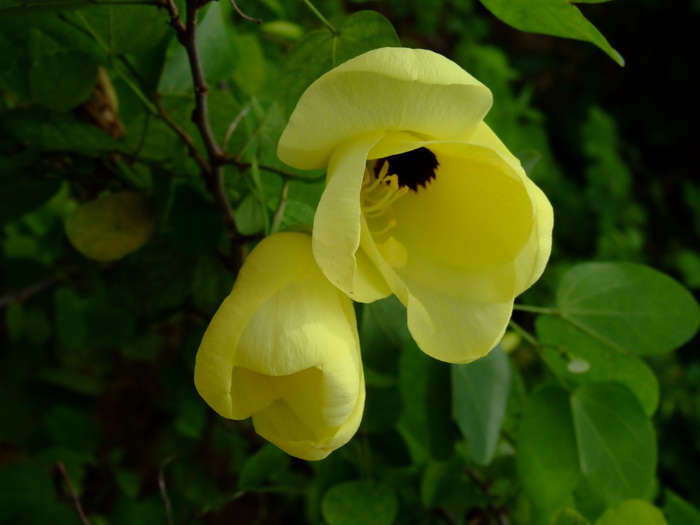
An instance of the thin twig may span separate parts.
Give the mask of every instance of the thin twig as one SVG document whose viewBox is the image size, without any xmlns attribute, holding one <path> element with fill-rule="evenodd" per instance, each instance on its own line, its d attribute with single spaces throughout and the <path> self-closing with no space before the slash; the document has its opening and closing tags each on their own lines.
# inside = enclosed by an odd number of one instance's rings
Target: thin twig
<svg viewBox="0 0 700 525">
<path fill-rule="evenodd" d="M 339 34 L 335 27 L 325 18 L 311 2 L 310 0 L 303 0 L 304 2 L 328 29 L 335 36 Z"/>
<path fill-rule="evenodd" d="M 164 8 L 170 16 L 170 22 L 171 26 L 175 29 L 179 41 L 182 42 L 182 39 L 185 32 L 185 26 L 182 22 L 179 15 L 179 9 L 173 0 L 159 0 L 158 5 L 160 8 Z"/>
<path fill-rule="evenodd" d="M 76 267 L 71 266 L 58 271 L 56 274 L 43 280 L 39 281 L 28 286 L 22 290 L 15 292 L 10 292 L 0 297 L 0 308 L 4 307 L 16 302 L 23 302 L 40 293 L 54 286 L 67 276 L 77 271 Z"/>
<path fill-rule="evenodd" d="M 283 183 L 282 188 L 280 194 L 279 202 L 275 213 L 273 219 L 270 229 L 270 233 L 276 233 L 280 226 L 283 218 L 286 206 L 289 187 L 289 181 L 285 180 Z"/>
<path fill-rule="evenodd" d="M 525 339 L 536 349 L 540 348 L 540 344 L 538 340 L 531 334 L 517 323 L 511 319 L 509 322 L 510 329 L 511 328 Z"/>
<path fill-rule="evenodd" d="M 165 459 L 159 469 L 158 476 L 158 484 L 160 493 L 164 503 L 166 513 L 166 517 L 168 525 L 173 525 L 174 521 L 173 522 L 172 506 L 168 494 L 165 479 L 165 469 L 175 458 L 177 454 L 173 454 Z"/>
<path fill-rule="evenodd" d="M 24 289 L 17 292 L 10 292 L 0 297 L 0 308 L 4 307 L 16 302 L 23 302 L 35 295 L 36 295 L 56 284 L 60 280 L 56 277 L 51 277 L 33 284 Z"/>
<path fill-rule="evenodd" d="M 249 21 L 253 22 L 257 24 L 261 24 L 263 21 L 262 19 L 256 18 L 251 17 L 242 12 L 241 10 L 236 3 L 235 0 L 230 0 L 230 2 L 232 6 L 239 16 L 240 16 L 246 20 Z"/>
<path fill-rule="evenodd" d="M 187 147 L 189 155 L 193 158 L 203 172 L 206 173 L 210 171 L 210 166 L 207 160 L 202 156 L 197 148 L 191 135 L 180 126 L 176 121 L 172 119 L 163 106 L 159 99 L 156 102 L 158 112 L 158 116 L 174 131 L 185 145 Z"/>
<path fill-rule="evenodd" d="M 225 134 L 223 144 L 221 148 L 225 150 L 232 135 L 235 130 L 244 117 L 248 114 L 251 108 L 251 105 L 246 105 L 238 114 L 231 123 L 227 129 Z"/>
<path fill-rule="evenodd" d="M 57 464 L 57 467 L 61 474 L 67 486 L 72 500 L 81 522 L 84 525 L 90 525 L 90 522 L 84 512 L 79 498 L 76 492 L 73 484 L 67 472 L 64 463 L 59 461 Z"/>
<path fill-rule="evenodd" d="M 515 304 L 512 309 L 516 310 L 534 313 L 539 313 L 546 314 L 555 315 L 559 314 L 559 309 L 552 307 L 542 307 L 529 305 L 519 304 Z"/>
<path fill-rule="evenodd" d="M 317 177 L 307 177 L 301 176 L 296 173 L 267 165 L 262 165 L 258 164 L 257 168 L 263 171 L 275 174 L 286 180 L 294 181 L 304 183 L 316 183 L 322 181 L 326 178 L 326 173 Z M 252 168 L 253 164 L 249 162 L 242 161 L 228 156 L 224 158 L 224 164 L 231 164 L 243 170 L 247 170 Z"/>
<path fill-rule="evenodd" d="M 187 0 L 186 8 L 187 12 L 183 45 L 185 46 L 188 57 L 194 85 L 195 107 L 192 117 L 193 122 L 197 125 L 205 145 L 210 161 L 212 170 L 221 165 L 222 153 L 214 137 L 209 120 L 208 111 L 208 100 L 207 96 L 209 91 L 197 45 L 197 19 L 199 4 L 196 0 Z"/>
</svg>

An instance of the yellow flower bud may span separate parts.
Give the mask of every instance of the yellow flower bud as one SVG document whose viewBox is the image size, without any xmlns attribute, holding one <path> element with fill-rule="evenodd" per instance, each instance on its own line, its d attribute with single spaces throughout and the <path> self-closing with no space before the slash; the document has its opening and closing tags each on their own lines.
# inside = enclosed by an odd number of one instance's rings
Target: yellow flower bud
<svg viewBox="0 0 700 525">
<path fill-rule="evenodd" d="M 463 363 L 482 357 L 501 340 L 511 314 L 514 298 L 538 280 L 550 255 L 553 214 L 548 200 L 525 173 L 521 165 L 483 121 L 493 101 L 489 90 L 456 64 L 430 51 L 399 48 L 376 49 L 346 62 L 315 81 L 301 97 L 280 140 L 277 153 L 285 163 L 300 169 L 328 168 L 327 184 L 314 220 L 313 251 L 318 264 L 328 279 L 355 301 L 369 302 L 394 293 L 407 308 L 409 331 L 424 352 L 444 361 Z"/>
<path fill-rule="evenodd" d="M 244 419 L 252 416 L 256 432 L 291 455 L 308 460 L 319 460 L 349 441 L 358 428 L 364 407 L 365 389 L 354 310 L 348 297 L 328 282 L 315 263 L 311 249 L 311 237 L 298 233 L 279 233 L 263 239 L 246 259 L 231 293 L 224 301 L 210 322 L 198 351 L 195 369 L 195 386 L 206 402 L 222 416 L 232 419 Z"/>
</svg>

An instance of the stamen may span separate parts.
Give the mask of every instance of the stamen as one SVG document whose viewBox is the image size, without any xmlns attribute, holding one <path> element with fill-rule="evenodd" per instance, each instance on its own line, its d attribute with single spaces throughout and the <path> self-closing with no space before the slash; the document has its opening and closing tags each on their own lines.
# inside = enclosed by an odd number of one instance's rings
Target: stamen
<svg viewBox="0 0 700 525">
<path fill-rule="evenodd" d="M 372 230 L 372 234 L 377 236 L 381 236 L 386 233 L 387 233 L 397 225 L 397 223 L 396 219 L 392 217 L 393 218 L 390 218 L 385 227 L 384 227 L 380 229 L 374 229 Z"/>
<path fill-rule="evenodd" d="M 373 194 L 368 196 L 369 205 L 362 207 L 365 215 L 382 210 L 388 207 L 399 198 L 406 194 L 408 190 L 406 187 L 399 188 L 398 177 L 394 175 L 383 178 L 382 182 L 386 182 L 387 186 L 380 196 L 381 197 L 375 199 Z"/>
</svg>

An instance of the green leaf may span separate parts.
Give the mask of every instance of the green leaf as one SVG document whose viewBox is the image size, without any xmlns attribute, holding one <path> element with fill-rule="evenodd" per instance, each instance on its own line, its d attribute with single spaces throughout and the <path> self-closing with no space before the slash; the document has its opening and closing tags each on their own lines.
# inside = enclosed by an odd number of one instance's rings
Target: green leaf
<svg viewBox="0 0 700 525">
<path fill-rule="evenodd" d="M 601 49 L 620 65 L 624 66 L 624 59 L 608 42 L 595 26 L 589 22 L 573 4 L 567 0 L 481 0 L 482 4 L 495 16 L 518 30 L 586 41 L 592 43 Z"/>
<path fill-rule="evenodd" d="M 646 525 L 666 525 L 667 523 L 661 511 L 651 504 L 645 501 L 636 499 L 623 501 L 608 509 L 604 513 L 595 523 L 595 525 L 619 525 L 623 524 Z"/>
<path fill-rule="evenodd" d="M 326 30 L 315 31 L 308 34 L 294 47 L 281 67 L 277 83 L 280 103 L 286 116 L 290 114 L 305 89 L 321 75 L 348 60 L 370 50 L 383 47 L 399 47 L 401 44 L 391 23 L 381 15 L 373 11 L 361 11 L 351 15 L 338 27 L 335 35 Z"/>
<path fill-rule="evenodd" d="M 265 210 L 263 206 L 252 192 L 244 198 L 236 210 L 235 214 L 237 230 L 244 235 L 252 235 L 263 231 L 266 225 L 267 219 Z"/>
<path fill-rule="evenodd" d="M 16 219 L 38 208 L 49 200 L 60 188 L 60 181 L 56 179 L 46 178 L 42 176 L 36 176 L 31 172 L 35 170 L 30 166 L 19 166 L 15 168 L 9 165 L 13 159 L 5 159 L 0 157 L 0 201 L 2 205 L 0 209 L 0 224 Z"/>
<path fill-rule="evenodd" d="M 0 470 L 0 492 L 3 496 L 0 500 L 0 523 L 18 523 L 20 519 L 33 506 L 46 506 L 52 504 L 55 500 L 53 483 L 48 473 L 34 464 L 21 462 L 3 466 Z"/>
<path fill-rule="evenodd" d="M 336 485 L 330 488 L 323 497 L 321 508 L 323 517 L 329 525 L 355 525 L 361 523 L 371 523 L 375 525 L 389 525 L 393 523 L 398 512 L 398 499 L 391 487 L 376 481 L 353 481 Z"/>
<path fill-rule="evenodd" d="M 403 410 L 397 427 L 404 437 L 415 462 L 420 463 L 430 458 L 441 460 L 451 457 L 453 446 L 453 430 L 450 409 L 451 405 L 450 392 L 450 370 L 448 364 L 434 359 L 423 353 L 411 338 L 405 343 L 399 359 L 399 387 L 403 403 Z"/>
<path fill-rule="evenodd" d="M 47 383 L 66 389 L 66 390 L 90 396 L 96 396 L 102 393 L 105 388 L 102 379 L 97 377 L 93 373 L 77 371 L 67 368 L 50 368 L 42 369 L 38 374 L 41 379 Z"/>
<path fill-rule="evenodd" d="M 211 251 L 216 248 L 223 233 L 223 225 L 213 202 L 207 201 L 190 185 L 186 183 L 175 183 L 172 189 L 172 200 L 165 221 L 165 230 L 175 246 L 189 253 L 198 254 Z"/>
<path fill-rule="evenodd" d="M 463 458 L 456 456 L 450 460 L 439 462 L 432 461 L 427 464 L 420 485 L 421 502 L 425 508 L 443 508 L 457 515 L 464 515 L 477 506 L 483 503 L 483 493 L 466 474 L 467 466 Z"/>
<path fill-rule="evenodd" d="M 686 289 L 668 276 L 646 266 L 629 263 L 585 263 L 572 268 L 563 278 L 557 290 L 557 299 L 561 316 L 581 330 L 614 348 L 642 355 L 666 353 L 682 345 L 694 335 L 700 325 L 700 309 L 696 301 Z"/>
<path fill-rule="evenodd" d="M 548 525 L 590 525 L 590 522 L 578 512 L 576 510 L 569 508 L 561 508 L 553 515 Z"/>
<path fill-rule="evenodd" d="M 87 328 L 82 313 L 82 303 L 80 299 L 72 289 L 64 287 L 60 287 L 55 290 L 53 295 L 54 309 L 54 315 L 58 339 L 67 350 L 74 351 L 78 350 L 82 348 L 87 337 Z"/>
<path fill-rule="evenodd" d="M 18 18 L 16 17 L 33 16 L 44 13 L 48 13 L 72 11 L 80 8 L 87 7 L 94 3 L 94 0 L 9 0 L 0 5 L 0 20 Z M 117 2 L 123 1 L 126 6 L 130 0 L 113 0 Z"/>
<path fill-rule="evenodd" d="M 47 151 L 63 151 L 94 156 L 100 153 L 118 150 L 119 144 L 100 129 L 80 121 L 70 114 L 45 111 L 16 109 L 6 112 L 0 120 L 0 132 L 5 135 L 12 136 L 29 144 L 38 146 Z"/>
<path fill-rule="evenodd" d="M 651 496 L 654 484 L 657 455 L 655 434 L 651 422 L 633 395 L 625 388 L 615 383 L 592 383 L 578 388 L 571 396 L 571 407 L 581 471 L 597 492 L 610 503 L 629 498 L 647 498 Z"/>
<path fill-rule="evenodd" d="M 131 312 L 136 315 L 150 318 L 176 308 L 184 302 L 191 292 L 195 261 L 192 256 L 175 248 L 162 240 L 154 240 L 129 258 L 127 263 L 122 268 L 120 290 L 124 295 Z"/>
<path fill-rule="evenodd" d="M 176 430 L 182 435 L 194 440 L 201 440 L 202 436 L 207 420 L 207 405 L 198 397 L 192 395 L 182 400 L 178 405 L 178 413 L 174 423 Z"/>
<path fill-rule="evenodd" d="M 233 71 L 233 78 L 238 86 L 249 96 L 255 95 L 264 86 L 267 76 L 267 67 L 263 50 L 259 39 L 251 34 L 245 34 L 241 35 L 236 35 L 233 40 L 237 54 L 246 58 L 240 61 L 237 68 Z"/>
<path fill-rule="evenodd" d="M 669 525 L 696 525 L 700 523 L 700 510 L 695 507 L 670 490 L 666 490 L 665 495 L 664 513 L 667 517 Z"/>
<path fill-rule="evenodd" d="M 652 416 L 658 406 L 659 396 L 659 386 L 655 374 L 642 360 L 633 355 L 618 351 L 576 328 L 561 318 L 550 316 L 539 316 L 536 320 L 536 331 L 538 340 L 542 343 L 542 354 L 545 361 L 550 368 L 567 387 L 598 382 L 618 382 L 627 387 L 637 398 L 648 416 Z"/>
<path fill-rule="evenodd" d="M 31 30 L 29 37 L 29 42 L 31 66 L 29 72 L 29 86 L 32 99 L 48 109 L 58 111 L 67 111 L 87 100 L 97 80 L 97 67 L 90 57 L 74 50 L 63 48 L 51 37 L 37 30 Z"/>
<path fill-rule="evenodd" d="M 90 416 L 84 411 L 68 405 L 55 405 L 46 415 L 43 421 L 46 434 L 52 444 L 73 451 L 92 453 L 98 445 L 100 437 L 99 429 Z"/>
<path fill-rule="evenodd" d="M 102 5 L 80 10 L 77 14 L 101 46 L 109 52 L 116 55 L 128 53 L 138 53 L 158 44 L 163 36 L 169 31 L 167 14 L 164 9 L 158 10 L 155 6 L 135 5 Z"/>
<path fill-rule="evenodd" d="M 101 298 L 91 297 L 83 307 L 84 315 L 88 331 L 88 339 L 90 343 L 98 347 L 105 348 L 120 346 L 128 341 L 135 331 L 135 321 L 128 311 L 113 305 Z"/>
<path fill-rule="evenodd" d="M 394 295 L 384 299 L 369 304 L 363 305 L 359 325 L 361 343 L 364 352 L 363 361 L 366 365 L 379 372 L 395 374 L 397 357 L 406 342 L 410 337 L 407 327 L 406 309 Z"/>
<path fill-rule="evenodd" d="M 249 456 L 242 468 L 238 482 L 238 486 L 240 490 L 251 490 L 259 487 L 266 481 L 285 468 L 289 462 L 289 456 L 272 444 L 267 443 L 253 454 Z"/>
<path fill-rule="evenodd" d="M 265 33 L 278 37 L 296 41 L 300 40 L 304 34 L 304 30 L 299 24 L 286 20 L 275 20 L 263 23 L 261 26 L 261 30 Z"/>
<path fill-rule="evenodd" d="M 472 363 L 451 365 L 452 381 L 453 415 L 467 444 L 471 457 L 477 464 L 486 465 L 492 461 L 500 435 L 511 385 L 511 372 L 509 360 L 501 347 L 497 346 L 486 356 Z"/>
<path fill-rule="evenodd" d="M 226 296 L 230 293 L 234 280 L 232 273 L 223 264 L 220 259 L 211 254 L 206 254 L 199 258 L 195 270 L 192 286 L 192 298 L 195 305 L 201 312 L 209 316 L 214 314 Z"/>
<path fill-rule="evenodd" d="M 579 464 L 572 416 L 566 393 L 563 389 L 549 386 L 536 391 L 526 405 L 518 433 L 518 446 L 516 458 L 519 477 L 536 510 L 545 515 L 562 506 L 576 507 L 572 494 L 582 475 Z"/>
<path fill-rule="evenodd" d="M 580 386 L 570 393 L 558 387 L 548 386 L 536 392 L 527 403 L 518 435 L 517 465 L 520 479 L 539 517 L 549 521 L 553 512 L 562 507 L 579 508 L 579 499 L 589 507 L 594 500 L 609 504 L 632 498 L 649 498 L 652 494 L 656 464 L 656 443 L 652 424 L 634 396 L 624 387 L 615 383 L 593 383 Z"/>
<path fill-rule="evenodd" d="M 285 204 L 283 217 L 279 227 L 280 232 L 290 228 L 309 227 L 313 224 L 313 220 L 315 213 L 315 208 L 304 202 L 291 199 L 287 199 Z"/>
<path fill-rule="evenodd" d="M 340 65 L 348 60 L 368 51 L 382 47 L 400 47 L 400 41 L 390 21 L 380 14 L 374 11 L 360 11 L 351 15 L 339 28 L 340 35 L 336 40 L 332 56 L 333 67 Z"/>
</svg>

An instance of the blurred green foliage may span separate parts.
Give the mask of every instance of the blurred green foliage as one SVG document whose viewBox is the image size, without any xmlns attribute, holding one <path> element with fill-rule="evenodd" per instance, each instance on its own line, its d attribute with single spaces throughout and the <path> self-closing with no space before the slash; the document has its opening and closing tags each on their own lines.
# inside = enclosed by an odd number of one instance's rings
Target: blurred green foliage
<svg viewBox="0 0 700 525">
<path fill-rule="evenodd" d="M 700 182 L 695 179 L 695 91 L 691 76 L 700 4 L 644 0 L 588 5 L 542 0 L 537 3 L 463 0 L 325 0 L 314 3 L 324 21 L 303 2 L 237 2 L 252 23 L 226 3 L 210 3 L 200 11 L 198 50 L 207 84 L 210 128 L 228 161 L 223 166 L 224 194 L 236 214 L 230 225 L 194 151 L 207 163 L 206 146 L 192 117 L 196 107 L 190 63 L 162 2 L 0 0 L 0 524 L 78 523 L 109 524 L 329 523 L 516 524 L 630 523 L 684 525 L 700 523 L 697 477 L 700 460 L 700 362 L 697 357 L 697 304 L 689 292 L 700 290 Z M 495 104 L 487 120 L 551 199 L 556 213 L 554 255 L 543 280 L 524 295 L 514 328 L 488 357 L 471 365 L 446 365 L 421 354 L 407 333 L 404 310 L 393 298 L 358 308 L 368 402 L 360 432 L 348 445 L 317 464 L 292 459 L 257 436 L 249 422 L 223 421 L 201 401 L 192 383 L 194 356 L 208 320 L 232 286 L 242 253 L 261 236 L 280 229 L 309 227 L 323 187 L 323 173 L 299 173 L 275 157 L 277 140 L 300 94 L 317 76 L 368 49 L 395 45 L 433 49 L 453 59 L 493 90 Z M 70 244 L 63 225 L 79 206 L 123 190 L 140 193 L 157 219 L 150 241 L 117 262 L 88 260 Z"/>
</svg>

